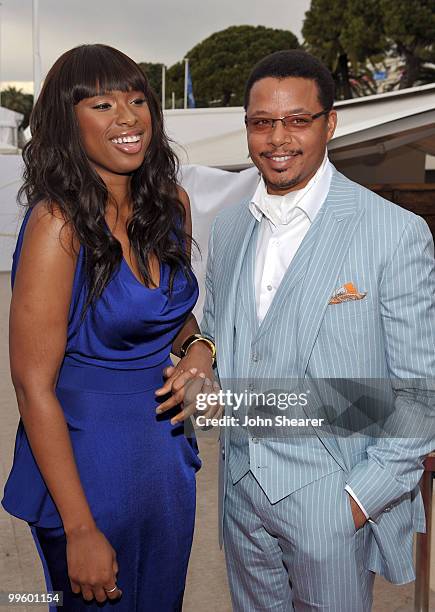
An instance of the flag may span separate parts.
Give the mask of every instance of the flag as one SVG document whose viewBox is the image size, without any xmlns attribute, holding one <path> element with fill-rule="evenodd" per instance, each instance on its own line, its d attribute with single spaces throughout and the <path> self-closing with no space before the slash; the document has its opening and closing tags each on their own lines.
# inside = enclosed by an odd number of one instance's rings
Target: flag
<svg viewBox="0 0 435 612">
<path fill-rule="evenodd" d="M 187 74 L 187 99 L 188 105 L 187 103 L 188 108 L 195 108 L 196 106 L 195 100 L 193 92 L 192 80 L 191 77 L 190 68 L 188 65 Z"/>
</svg>

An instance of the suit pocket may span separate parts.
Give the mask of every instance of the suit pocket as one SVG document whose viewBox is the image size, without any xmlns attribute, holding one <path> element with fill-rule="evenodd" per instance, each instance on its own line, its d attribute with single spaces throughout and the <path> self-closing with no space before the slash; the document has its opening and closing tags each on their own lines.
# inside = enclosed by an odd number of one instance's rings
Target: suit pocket
<svg viewBox="0 0 435 612">
<path fill-rule="evenodd" d="M 345 523 L 346 527 L 346 532 L 349 532 L 353 537 L 357 532 L 357 531 L 353 517 L 351 505 L 351 500 L 350 496 L 348 492 L 344 490 L 343 493 L 345 497 L 345 501 L 344 514 L 346 519 Z"/>
<path fill-rule="evenodd" d="M 333 305 L 328 305 L 316 341 L 312 357 L 320 364 L 321 369 L 318 375 L 326 377 L 345 378 L 372 376 L 373 354 L 379 355 L 378 343 L 381 337 L 381 331 L 379 315 L 372 302 L 354 301 Z"/>
<path fill-rule="evenodd" d="M 376 304 L 367 296 L 360 300 L 350 300 L 337 304 L 328 304 L 325 315 L 326 320 L 330 319 L 332 321 L 337 320 L 343 320 L 351 318 L 359 318 L 363 316 L 368 312 L 375 313 L 377 308 Z"/>
</svg>

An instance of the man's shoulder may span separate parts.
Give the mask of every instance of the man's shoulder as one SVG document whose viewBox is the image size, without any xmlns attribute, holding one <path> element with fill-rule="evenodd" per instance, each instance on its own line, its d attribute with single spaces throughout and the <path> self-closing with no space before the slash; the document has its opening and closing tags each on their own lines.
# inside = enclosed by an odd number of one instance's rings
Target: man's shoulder
<svg viewBox="0 0 435 612">
<path fill-rule="evenodd" d="M 215 231 L 226 231 L 226 229 L 234 226 L 234 224 L 239 223 L 243 220 L 249 218 L 250 213 L 249 208 L 250 198 L 245 198 L 238 202 L 229 206 L 222 210 L 216 215 L 214 223 Z"/>
<path fill-rule="evenodd" d="M 348 178 L 336 170 L 336 183 L 347 188 L 347 192 L 353 191 L 353 198 L 357 207 L 363 210 L 367 219 L 373 221 L 377 221 L 383 225 L 385 223 L 391 223 L 403 227 L 411 222 L 416 222 L 421 221 L 420 217 L 414 213 L 385 198 L 368 188 Z"/>
</svg>

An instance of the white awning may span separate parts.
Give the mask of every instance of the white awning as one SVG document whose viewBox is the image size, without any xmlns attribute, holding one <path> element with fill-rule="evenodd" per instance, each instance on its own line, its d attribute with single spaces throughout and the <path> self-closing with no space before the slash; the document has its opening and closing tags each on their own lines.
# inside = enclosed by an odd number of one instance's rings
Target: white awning
<svg viewBox="0 0 435 612">
<path fill-rule="evenodd" d="M 16 153 L 18 148 L 18 128 L 23 119 L 24 115 L 6 108 L 0 106 L 0 153 Z"/>
<path fill-rule="evenodd" d="M 338 113 L 338 124 L 336 134 L 329 145 L 329 149 L 335 161 L 386 152 L 405 145 L 417 148 L 429 154 L 435 154 L 435 83 L 408 89 L 337 102 L 335 106 Z M 220 108 L 173 110 L 165 110 L 165 122 L 167 133 L 176 144 L 175 148 L 183 163 L 196 164 L 229 169 L 238 169 L 250 166 L 244 123 L 244 109 L 240 107 Z"/>
</svg>

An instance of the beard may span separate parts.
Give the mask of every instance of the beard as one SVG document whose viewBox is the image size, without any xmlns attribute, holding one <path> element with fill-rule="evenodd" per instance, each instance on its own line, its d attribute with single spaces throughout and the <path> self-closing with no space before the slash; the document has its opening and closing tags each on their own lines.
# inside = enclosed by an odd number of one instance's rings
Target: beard
<svg viewBox="0 0 435 612">
<path fill-rule="evenodd" d="M 281 180 L 277 179 L 271 180 L 267 178 L 267 177 L 263 175 L 264 182 L 269 186 L 275 190 L 280 191 L 288 191 L 303 181 L 303 177 L 302 174 L 298 174 L 298 175 L 290 179 L 283 176 Z"/>
</svg>

